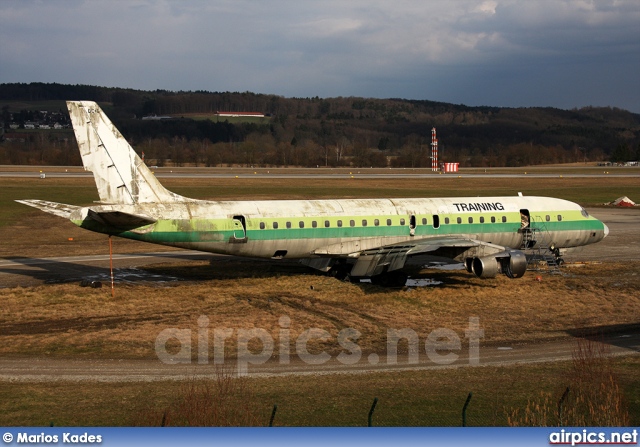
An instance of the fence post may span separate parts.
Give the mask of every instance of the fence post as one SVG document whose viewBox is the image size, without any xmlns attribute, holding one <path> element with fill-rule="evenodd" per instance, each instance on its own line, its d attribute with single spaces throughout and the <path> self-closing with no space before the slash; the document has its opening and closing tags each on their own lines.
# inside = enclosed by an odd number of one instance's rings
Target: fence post
<svg viewBox="0 0 640 447">
<path fill-rule="evenodd" d="M 274 405 L 273 408 L 270 419 L 269 423 L 269 427 L 273 427 L 273 424 L 275 416 L 277 409 L 277 405 Z"/>
<path fill-rule="evenodd" d="M 372 417 L 378 401 L 378 399 L 379 398 L 375 397 L 372 404 L 371 408 L 368 415 L 368 427 L 372 427 Z"/>
<path fill-rule="evenodd" d="M 468 395 L 462 410 L 462 426 L 465 427 L 467 426 L 466 415 L 467 408 L 469 404 L 472 397 L 472 393 L 471 391 Z"/>
<path fill-rule="evenodd" d="M 564 402 L 568 396 L 570 389 L 568 386 L 558 402 L 558 421 L 559 427 L 563 425 L 562 417 L 563 405 Z"/>
<path fill-rule="evenodd" d="M 169 410 L 165 410 L 163 414 L 163 416 L 161 422 L 161 427 L 165 427 L 166 426 L 167 412 Z"/>
</svg>

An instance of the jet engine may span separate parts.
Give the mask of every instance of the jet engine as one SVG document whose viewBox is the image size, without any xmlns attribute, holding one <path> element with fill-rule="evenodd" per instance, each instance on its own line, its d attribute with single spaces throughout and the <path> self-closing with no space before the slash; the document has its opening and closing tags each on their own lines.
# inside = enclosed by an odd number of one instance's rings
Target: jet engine
<svg viewBox="0 0 640 447">
<path fill-rule="evenodd" d="M 468 271 L 473 273 L 477 276 L 483 278 L 493 278 L 499 273 L 505 274 L 508 278 L 518 278 L 523 276 L 526 271 L 527 265 L 526 255 L 522 252 L 517 250 L 508 250 L 496 254 L 482 257 L 467 258 L 465 261 L 465 266 Z"/>
</svg>

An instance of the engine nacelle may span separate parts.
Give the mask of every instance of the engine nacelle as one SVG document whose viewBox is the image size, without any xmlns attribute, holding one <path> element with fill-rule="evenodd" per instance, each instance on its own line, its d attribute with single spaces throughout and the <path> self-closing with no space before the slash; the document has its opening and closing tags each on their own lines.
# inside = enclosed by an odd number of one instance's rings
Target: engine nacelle
<svg viewBox="0 0 640 447">
<path fill-rule="evenodd" d="M 475 275 L 482 278 L 493 278 L 499 273 L 505 274 L 508 278 L 518 278 L 523 276 L 526 271 L 527 265 L 526 255 L 522 252 L 517 250 L 508 250 L 494 255 L 472 258 L 468 258 L 465 263 L 467 270 L 470 268 Z"/>
</svg>

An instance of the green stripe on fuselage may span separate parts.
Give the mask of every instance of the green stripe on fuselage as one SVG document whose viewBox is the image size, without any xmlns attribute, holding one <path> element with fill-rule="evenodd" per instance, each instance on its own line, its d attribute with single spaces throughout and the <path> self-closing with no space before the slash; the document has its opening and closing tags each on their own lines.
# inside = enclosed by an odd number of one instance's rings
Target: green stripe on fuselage
<svg viewBox="0 0 640 447">
<path fill-rule="evenodd" d="M 409 216 L 331 216 L 333 217 L 247 218 L 247 235 L 249 240 L 261 241 L 278 240 L 349 238 L 392 237 L 410 236 Z M 195 219 L 193 220 L 160 220 L 153 226 L 153 230 L 146 233 L 137 231 L 117 232 L 87 228 L 133 239 L 159 243 L 225 242 L 238 235 L 231 219 Z M 478 213 L 453 214 L 439 215 L 440 224 L 438 228 L 433 227 L 433 215 L 416 215 L 415 235 L 421 237 L 445 235 L 512 233 L 517 232 L 521 225 L 519 213 L 509 213 L 493 214 L 498 222 L 490 223 L 492 214 Z M 603 224 L 597 219 L 583 217 L 579 211 L 554 212 L 546 222 L 546 214 L 532 214 L 530 226 L 536 230 L 554 232 L 583 230 L 598 231 L 603 230 Z M 485 217 L 485 223 L 479 223 L 480 216 Z M 507 222 L 501 222 L 502 216 L 507 216 Z M 273 222 L 278 222 L 278 229 L 273 228 Z M 422 223 L 422 217 L 427 219 L 427 225 Z M 350 226 L 350 220 L 355 220 L 355 226 Z M 265 229 L 260 229 L 260 222 L 264 223 Z M 304 222 L 304 228 L 299 227 L 299 222 Z M 378 227 L 374 223 L 376 219 L 380 220 Z M 387 225 L 387 219 L 391 219 L 392 225 Z M 316 228 L 311 225 L 314 221 L 318 224 Z M 562 221 L 557 220 L 558 215 L 562 215 Z M 473 217 L 473 223 L 468 222 L 469 217 Z M 363 220 L 367 220 L 367 226 L 362 225 Z M 404 218 L 404 225 L 400 225 L 400 220 Z M 329 221 L 329 226 L 325 228 L 325 221 Z M 338 221 L 342 221 L 342 226 L 338 227 Z M 457 223 L 459 217 L 463 223 Z M 291 227 L 287 229 L 287 221 Z M 449 223 L 445 223 L 448 217 Z"/>
</svg>

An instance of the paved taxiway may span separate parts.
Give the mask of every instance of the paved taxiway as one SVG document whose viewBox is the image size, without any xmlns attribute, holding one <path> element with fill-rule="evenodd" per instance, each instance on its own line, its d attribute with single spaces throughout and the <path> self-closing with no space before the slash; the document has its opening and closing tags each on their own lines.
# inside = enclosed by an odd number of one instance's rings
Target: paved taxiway
<svg viewBox="0 0 640 447">
<path fill-rule="evenodd" d="M 328 179 L 333 180 L 343 178 L 376 179 L 384 180 L 389 179 L 448 178 L 454 177 L 467 178 L 497 178 L 508 179 L 521 178 L 525 175 L 532 178 L 609 178 L 613 177 L 624 178 L 640 178 L 640 174 L 635 170 L 624 172 L 609 173 L 604 171 L 600 173 L 571 173 L 571 171 L 562 174 L 533 172 L 523 173 L 501 173 L 493 171 L 486 173 L 466 173 L 462 172 L 439 175 L 435 173 L 414 173 L 410 172 L 402 173 L 395 172 L 391 173 L 369 173 L 365 170 L 355 171 L 349 173 L 341 172 L 329 173 L 325 172 L 309 173 L 258 172 L 254 173 L 240 172 L 206 172 L 172 171 L 167 170 L 154 172 L 157 178 L 162 179 L 178 178 L 183 179 L 230 179 L 234 178 L 245 179 L 265 178 L 270 179 Z M 46 178 L 93 178 L 93 174 L 89 172 L 44 172 Z M 37 172 L 8 172 L 0 171 L 0 178 L 38 178 L 42 174 Z"/>
</svg>

